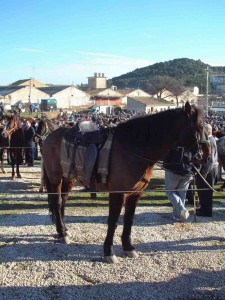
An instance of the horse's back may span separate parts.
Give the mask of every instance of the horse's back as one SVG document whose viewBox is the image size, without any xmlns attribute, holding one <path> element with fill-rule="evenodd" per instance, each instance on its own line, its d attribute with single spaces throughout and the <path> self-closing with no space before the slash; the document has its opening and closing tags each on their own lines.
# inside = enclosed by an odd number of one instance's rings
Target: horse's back
<svg viewBox="0 0 225 300">
<path fill-rule="evenodd" d="M 52 132 L 48 136 L 44 142 L 44 146 L 48 145 L 49 144 L 61 142 L 61 141 L 63 137 L 63 135 L 68 129 L 64 127 L 60 127 L 58 128 Z"/>
</svg>

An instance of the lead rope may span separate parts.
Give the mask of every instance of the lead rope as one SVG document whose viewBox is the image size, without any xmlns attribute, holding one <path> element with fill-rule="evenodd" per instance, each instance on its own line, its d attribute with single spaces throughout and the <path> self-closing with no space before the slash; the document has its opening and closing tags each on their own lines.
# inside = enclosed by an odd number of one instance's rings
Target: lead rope
<svg viewBox="0 0 225 300">
<path fill-rule="evenodd" d="M 193 186 L 192 190 L 194 195 L 194 204 L 193 202 L 194 206 L 194 222 L 197 222 L 196 213 L 198 203 L 199 205 L 199 200 L 197 191 L 196 182 L 196 177 L 194 173 L 193 176 Z"/>
<path fill-rule="evenodd" d="M 192 165 L 193 167 L 197 173 L 206 184 L 212 191 L 218 193 L 218 191 L 213 188 L 206 180 L 199 171 L 194 165 L 193 163 Z"/>
</svg>

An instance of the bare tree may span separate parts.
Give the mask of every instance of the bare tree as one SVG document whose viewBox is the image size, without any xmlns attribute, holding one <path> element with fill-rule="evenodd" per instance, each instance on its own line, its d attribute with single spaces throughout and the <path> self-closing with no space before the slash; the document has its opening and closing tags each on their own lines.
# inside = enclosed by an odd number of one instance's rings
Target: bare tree
<svg viewBox="0 0 225 300">
<path fill-rule="evenodd" d="M 170 77 L 157 75 L 158 76 L 153 77 L 146 85 L 146 91 L 152 95 L 156 95 L 158 99 L 162 98 L 162 95 L 163 93 L 166 89 L 169 84 L 170 80 L 171 80 Z"/>
<path fill-rule="evenodd" d="M 166 88 L 171 92 L 171 96 L 172 94 L 175 98 L 176 100 L 176 104 L 178 108 L 179 100 L 179 96 L 180 96 L 185 92 L 186 88 L 185 89 L 183 80 L 179 80 L 171 78 L 170 79 L 167 84 Z"/>
</svg>

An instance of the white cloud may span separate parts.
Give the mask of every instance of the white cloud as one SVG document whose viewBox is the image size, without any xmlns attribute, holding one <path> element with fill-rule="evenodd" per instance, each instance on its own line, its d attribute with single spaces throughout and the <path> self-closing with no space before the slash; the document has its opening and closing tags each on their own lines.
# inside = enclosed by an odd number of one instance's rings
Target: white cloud
<svg viewBox="0 0 225 300">
<path fill-rule="evenodd" d="M 27 66 L 19 64 L 14 66 L 14 70 L 13 73 L 14 77 L 12 80 L 12 74 L 11 70 L 5 70 L 4 82 L 0 79 L 0 84 L 5 84 L 24 78 L 28 78 L 32 75 L 36 79 L 45 83 L 60 84 L 73 84 L 87 83 L 88 79 L 86 78 L 94 75 L 94 73 L 104 73 L 108 79 L 133 71 L 135 69 L 144 67 L 152 64 L 153 62 L 147 59 L 127 57 L 106 53 L 99 53 L 83 51 L 76 51 L 60 63 L 57 59 L 48 60 L 48 64 L 43 65 L 37 62 L 37 64 L 34 63 L 34 72 Z M 37 49 L 23 48 L 17 48 L 17 50 L 23 51 L 40 52 L 44 53 L 45 52 Z"/>
<path fill-rule="evenodd" d="M 14 49 L 18 51 L 29 52 L 44 53 L 46 52 L 44 51 L 39 49 L 25 48 L 16 48 Z"/>
<path fill-rule="evenodd" d="M 129 59 L 115 58 L 111 59 L 103 58 L 99 59 L 95 58 L 94 60 L 89 60 L 83 63 L 64 64 L 58 65 L 50 69 L 43 69 L 35 70 L 36 76 L 44 78 L 44 82 L 53 83 L 61 83 L 70 84 L 73 82 L 74 84 L 87 83 L 87 77 L 93 76 L 95 72 L 100 73 L 104 73 L 107 78 L 109 79 L 113 77 L 121 75 L 134 70 L 134 69 L 143 67 L 152 64 L 150 61 L 141 59 Z"/>
</svg>

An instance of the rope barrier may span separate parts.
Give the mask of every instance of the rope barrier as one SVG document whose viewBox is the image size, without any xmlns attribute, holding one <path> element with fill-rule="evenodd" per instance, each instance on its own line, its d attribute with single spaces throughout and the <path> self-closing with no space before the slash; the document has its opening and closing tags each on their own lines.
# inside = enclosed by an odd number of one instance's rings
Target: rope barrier
<svg viewBox="0 0 225 300">
<path fill-rule="evenodd" d="M 185 191 L 180 189 L 174 190 L 170 190 L 162 189 L 158 190 L 148 189 L 149 190 L 137 191 L 92 191 L 82 191 L 76 190 L 78 191 L 71 190 L 73 191 L 69 192 L 69 195 L 78 194 L 107 194 L 112 193 L 110 194 L 129 193 L 139 193 L 141 192 L 143 194 L 153 192 L 159 193 L 166 192 L 164 193 L 168 192 Z M 37 194 L 40 195 L 57 195 L 62 193 L 52 193 L 45 191 L 47 192 L 40 192 L 30 191 L 31 192 L 25 191 L 24 190 L 24 194 L 35 195 Z M 9 191 L 2 193 L 0 191 L 0 195 L 11 194 L 19 194 L 19 195 L 23 194 L 23 193 L 19 192 L 15 192 L 11 191 Z M 201 191 L 207 191 L 211 189 L 207 188 L 209 189 L 200 189 L 194 188 L 196 189 L 188 189 L 188 191 L 194 191 L 192 192 Z"/>
<path fill-rule="evenodd" d="M 104 193 L 108 194 L 109 193 L 147 193 L 152 191 L 157 192 L 165 192 L 184 191 L 183 189 L 169 190 L 163 189 L 150 189 L 150 190 L 130 191 L 98 191 L 94 192 L 88 191 L 78 191 L 74 193 L 81 193 L 79 194 L 86 193 L 92 194 Z M 196 189 L 198 188 L 192 189 L 187 190 L 189 191 L 193 191 L 193 192 L 205 190 L 209 190 L 209 189 L 213 190 L 213 192 L 217 193 L 222 194 L 223 191 L 220 191 L 216 190 L 211 186 L 209 184 L 201 174 L 197 168 L 192 164 L 193 168 L 206 184 L 209 188 L 207 189 Z M 0 149 L 11 149 L 9 148 L 18 149 L 26 149 L 35 148 L 33 147 L 0 147 Z M 157 162 L 156 165 L 160 168 L 154 168 L 154 171 L 161 171 L 166 169 L 162 167 L 162 162 Z M 41 194 L 43 193 L 35 192 L 29 192 L 29 194 Z M 42 194 L 58 194 L 60 193 L 48 193 L 46 192 Z M 71 194 L 70 195 L 75 192 L 73 191 L 69 193 Z M 0 193 L 1 194 L 7 194 L 5 193 Z M 191 178 L 190 183 L 192 180 Z M 22 193 L 17 193 L 20 194 Z"/>
</svg>

